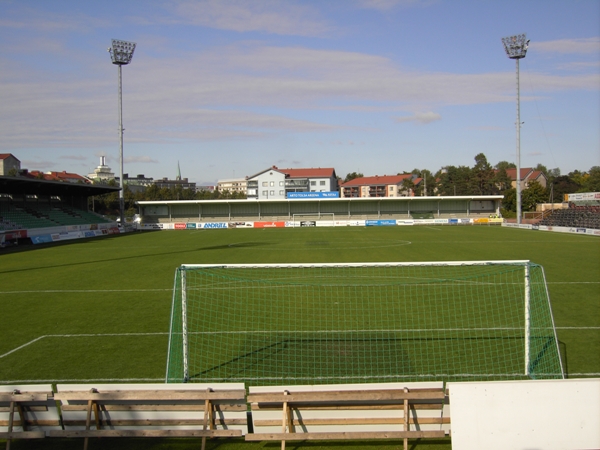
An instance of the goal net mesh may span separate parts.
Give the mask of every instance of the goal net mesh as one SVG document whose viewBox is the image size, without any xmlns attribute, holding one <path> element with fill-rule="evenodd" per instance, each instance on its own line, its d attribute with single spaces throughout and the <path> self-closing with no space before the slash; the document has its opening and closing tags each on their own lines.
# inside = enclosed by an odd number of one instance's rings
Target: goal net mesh
<svg viewBox="0 0 600 450">
<path fill-rule="evenodd" d="M 563 378 L 562 369 L 543 268 L 530 262 L 496 263 L 367 264 L 182 266 L 176 270 L 174 287 L 166 380 L 170 382 L 247 382 L 256 385 L 347 383 L 438 380 L 482 380 Z"/>
</svg>

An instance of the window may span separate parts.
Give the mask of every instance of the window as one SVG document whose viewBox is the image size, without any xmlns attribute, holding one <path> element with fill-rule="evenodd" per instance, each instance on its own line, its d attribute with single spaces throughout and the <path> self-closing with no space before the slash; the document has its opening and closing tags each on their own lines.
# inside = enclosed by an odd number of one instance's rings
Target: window
<svg viewBox="0 0 600 450">
<path fill-rule="evenodd" d="M 262 192 L 262 196 L 267 197 L 268 197 L 268 192 L 267 190 L 263 190 Z"/>
<path fill-rule="evenodd" d="M 321 181 L 320 182 L 320 186 L 325 186 L 325 181 L 323 180 Z"/>
<path fill-rule="evenodd" d="M 310 182 L 311 186 L 316 186 L 316 180 L 315 182 L 314 180 Z"/>
<path fill-rule="evenodd" d="M 275 191 L 273 190 L 271 190 L 270 193 L 271 196 L 274 196 L 275 195 Z"/>
<path fill-rule="evenodd" d="M 272 181 L 268 184 L 272 187 L 274 186 L 274 181 Z"/>
<path fill-rule="evenodd" d="M 284 181 L 280 181 L 279 184 L 279 186 L 284 186 Z"/>
<path fill-rule="evenodd" d="M 262 184 L 263 187 L 267 187 L 268 186 L 268 182 L 267 181 L 263 181 Z"/>
<path fill-rule="evenodd" d="M 280 190 L 279 193 L 280 196 L 283 196 L 284 194 L 284 190 Z"/>
</svg>

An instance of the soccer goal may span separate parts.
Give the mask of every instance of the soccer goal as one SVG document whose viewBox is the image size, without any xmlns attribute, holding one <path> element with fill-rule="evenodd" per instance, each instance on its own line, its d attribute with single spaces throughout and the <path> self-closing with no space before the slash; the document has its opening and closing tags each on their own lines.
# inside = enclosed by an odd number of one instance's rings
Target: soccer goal
<svg viewBox="0 0 600 450">
<path fill-rule="evenodd" d="M 527 261 L 485 261 L 474 262 L 215 265 L 182 265 L 175 272 L 166 382 L 247 382 L 255 385 L 349 383 L 438 380 L 488 380 L 564 378 L 543 267 Z"/>
</svg>

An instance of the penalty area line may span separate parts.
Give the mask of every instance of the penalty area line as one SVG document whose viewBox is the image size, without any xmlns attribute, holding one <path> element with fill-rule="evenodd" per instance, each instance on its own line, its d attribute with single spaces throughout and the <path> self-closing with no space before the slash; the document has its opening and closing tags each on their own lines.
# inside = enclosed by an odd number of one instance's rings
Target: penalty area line
<svg viewBox="0 0 600 450">
<path fill-rule="evenodd" d="M 36 338 L 28 342 L 1 355 L 0 354 L 0 359 L 1 359 L 26 347 L 46 338 L 50 338 L 91 337 L 103 337 L 126 336 L 145 336 L 164 335 L 168 335 L 168 332 L 153 332 L 151 333 L 117 333 L 77 334 L 61 334 L 43 335 Z"/>
<path fill-rule="evenodd" d="M 172 292 L 172 288 L 157 288 L 155 289 L 98 289 L 76 290 L 57 289 L 53 290 L 30 290 L 8 291 L 0 291 L 0 294 L 21 294 L 44 293 L 99 293 L 122 292 L 163 292 L 167 291 Z"/>
<path fill-rule="evenodd" d="M 26 384 L 41 383 L 90 383 L 94 382 L 96 383 L 103 382 L 101 383 L 118 382 L 159 382 L 164 383 L 165 379 L 164 377 L 162 378 L 104 378 L 82 379 L 35 379 L 13 380 L 0 380 L 0 385 L 4 384 L 6 385 L 28 383 Z"/>
</svg>

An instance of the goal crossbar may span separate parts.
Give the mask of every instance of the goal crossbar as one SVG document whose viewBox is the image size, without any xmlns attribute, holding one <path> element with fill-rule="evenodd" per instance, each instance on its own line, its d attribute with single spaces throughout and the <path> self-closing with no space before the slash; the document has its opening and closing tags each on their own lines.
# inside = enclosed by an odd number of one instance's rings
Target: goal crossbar
<svg viewBox="0 0 600 450">
<path fill-rule="evenodd" d="M 321 383 L 430 379 L 438 375 L 448 380 L 471 379 L 565 378 L 543 268 L 527 260 L 488 260 L 484 261 L 276 264 L 183 264 L 175 272 L 166 381 L 252 381 L 267 384 L 297 380 Z"/>
</svg>

